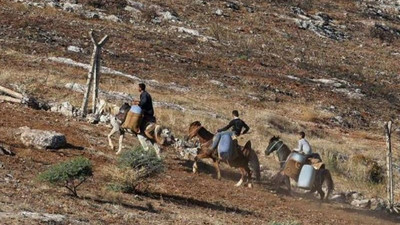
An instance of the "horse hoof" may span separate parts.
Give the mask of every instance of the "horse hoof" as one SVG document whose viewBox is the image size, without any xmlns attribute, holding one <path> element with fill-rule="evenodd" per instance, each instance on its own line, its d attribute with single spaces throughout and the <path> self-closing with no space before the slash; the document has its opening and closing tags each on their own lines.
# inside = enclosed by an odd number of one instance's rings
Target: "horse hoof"
<svg viewBox="0 0 400 225">
<path fill-rule="evenodd" d="M 252 188 L 253 186 L 250 182 L 248 185 L 249 188 Z"/>
<path fill-rule="evenodd" d="M 118 151 L 117 150 L 116 155 L 118 155 L 122 152 L 120 151 Z"/>
</svg>

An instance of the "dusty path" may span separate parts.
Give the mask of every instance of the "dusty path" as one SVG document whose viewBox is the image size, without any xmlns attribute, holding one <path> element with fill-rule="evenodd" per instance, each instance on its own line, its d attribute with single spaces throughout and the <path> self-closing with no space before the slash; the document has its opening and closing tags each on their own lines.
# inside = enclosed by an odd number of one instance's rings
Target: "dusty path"
<svg viewBox="0 0 400 225">
<path fill-rule="evenodd" d="M 147 193 L 137 195 L 117 193 L 108 190 L 106 186 L 109 181 L 105 171 L 111 166 L 116 164 L 113 152 L 106 147 L 107 128 L 103 126 L 95 126 L 53 113 L 33 110 L 15 105 L 0 103 L 0 142 L 11 146 L 17 154 L 15 157 L 0 156 L 3 167 L 0 171 L 0 211 L 3 216 L 23 211 L 57 214 L 65 215 L 68 219 L 63 222 L 71 221 L 94 224 L 120 224 L 129 223 L 152 224 L 267 224 L 271 221 L 296 221 L 301 224 L 396 224 L 396 217 L 381 213 L 355 209 L 345 205 L 333 203 L 321 203 L 316 199 L 297 194 L 293 197 L 274 193 L 266 180 L 252 189 L 241 187 L 237 189 L 234 185 L 238 178 L 238 173 L 225 167 L 222 182 L 213 178 L 213 168 L 203 163 L 198 175 L 191 174 L 191 162 L 178 159 L 172 149 L 168 149 L 166 154 L 167 173 L 153 180 Z M 62 161 L 77 155 L 84 155 L 94 162 L 94 179 L 80 190 L 81 199 L 75 199 L 67 195 L 65 190 L 47 186 L 35 181 L 36 175 L 51 164 Z M 22 126 L 28 126 L 34 128 L 55 130 L 65 134 L 70 145 L 68 148 L 55 151 L 36 150 L 24 147 L 15 133 L 15 129 Z M 2 224 L 24 224 L 41 223 L 40 221 L 16 216 L 2 217 Z M 136 143 L 131 136 L 126 142 Z"/>
</svg>

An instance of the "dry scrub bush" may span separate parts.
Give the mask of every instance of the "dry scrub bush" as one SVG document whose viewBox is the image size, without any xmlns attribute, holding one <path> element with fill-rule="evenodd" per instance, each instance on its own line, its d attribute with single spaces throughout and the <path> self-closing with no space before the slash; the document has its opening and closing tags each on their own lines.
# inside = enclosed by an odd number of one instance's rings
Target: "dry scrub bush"
<svg viewBox="0 0 400 225">
<path fill-rule="evenodd" d="M 380 39 L 381 41 L 385 41 L 389 43 L 391 43 L 395 40 L 399 39 L 400 37 L 400 30 L 399 30 L 395 28 L 385 26 L 377 24 L 374 25 L 374 26 L 370 28 L 370 35 L 371 37 Z"/>
<path fill-rule="evenodd" d="M 44 172 L 38 175 L 40 181 L 48 182 L 53 185 L 57 185 L 58 186 L 67 188 L 74 196 L 78 196 L 77 193 L 77 188 L 87 180 L 87 178 L 92 176 L 92 166 L 90 160 L 83 157 L 79 157 L 74 159 L 54 165 Z"/>
<path fill-rule="evenodd" d="M 299 125 L 298 124 L 288 120 L 287 118 L 280 116 L 272 115 L 274 116 L 269 116 L 268 120 L 267 121 L 272 127 L 278 130 L 283 133 L 298 133 L 300 130 L 301 129 Z"/>
<path fill-rule="evenodd" d="M 330 153 L 332 154 L 327 154 L 323 157 L 327 168 L 333 172 L 338 173 L 352 180 L 357 182 L 361 182 L 373 184 L 379 184 L 384 182 L 385 176 L 385 169 L 374 160 L 363 155 L 359 154 L 355 155 L 348 159 L 340 158 L 338 153 Z"/>
<path fill-rule="evenodd" d="M 154 151 L 145 151 L 143 148 L 138 146 L 133 150 L 127 151 L 122 154 L 118 159 L 119 167 L 114 173 L 112 178 L 115 182 L 109 186 L 113 190 L 117 191 L 130 192 L 134 192 L 141 188 L 146 186 L 149 178 L 156 176 L 164 171 L 164 165 L 162 160 L 158 158 Z"/>
</svg>

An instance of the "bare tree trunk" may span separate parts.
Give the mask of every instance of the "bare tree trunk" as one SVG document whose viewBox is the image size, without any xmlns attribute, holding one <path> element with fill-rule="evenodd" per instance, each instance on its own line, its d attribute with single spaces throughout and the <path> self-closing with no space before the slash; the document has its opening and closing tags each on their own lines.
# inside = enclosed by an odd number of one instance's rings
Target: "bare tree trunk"
<svg viewBox="0 0 400 225">
<path fill-rule="evenodd" d="M 2 86 L 0 86 L 0 92 L 2 92 L 6 93 L 6 94 L 11 96 L 15 98 L 22 99 L 25 97 L 21 94 L 9 89 Z"/>
<path fill-rule="evenodd" d="M 99 80 L 100 64 L 100 52 L 101 48 L 100 46 L 96 46 L 96 50 L 97 52 L 95 60 L 95 67 L 93 77 L 93 89 L 92 104 L 93 102 L 92 108 L 92 112 L 95 113 L 96 113 L 97 102 L 99 90 Z"/>
<path fill-rule="evenodd" d="M 392 211 L 394 207 L 394 195 L 393 191 L 394 186 L 393 177 L 392 156 L 391 139 L 392 125 L 392 121 L 390 121 L 386 123 L 385 124 L 386 142 L 387 146 L 387 153 L 386 157 L 387 165 L 387 189 L 388 207 L 390 211 Z"/>
<path fill-rule="evenodd" d="M 3 101 L 17 103 L 22 103 L 22 99 L 19 99 L 7 96 L 0 96 L 0 102 Z"/>
<path fill-rule="evenodd" d="M 93 113 L 96 113 L 97 102 L 99 90 L 98 89 L 100 77 L 100 58 L 101 60 L 100 54 L 102 46 L 103 46 L 108 39 L 108 35 L 107 35 L 99 42 L 96 41 L 93 35 L 93 31 L 90 31 L 89 34 L 91 39 L 94 46 L 94 49 L 91 60 L 91 66 L 88 74 L 87 85 L 86 83 L 87 88 L 86 92 L 85 92 L 83 100 L 81 109 L 82 113 L 82 117 L 85 117 L 87 114 L 87 108 L 92 85 L 93 83 L 93 105 L 92 109 Z"/>
<path fill-rule="evenodd" d="M 88 104 L 89 96 L 91 89 L 94 73 L 96 65 L 95 66 L 97 50 L 97 46 L 95 45 L 91 60 L 91 65 L 88 75 L 86 86 L 87 87 L 86 91 L 84 95 L 82 106 L 81 109 L 83 118 L 85 115 L 86 117 L 87 112 L 87 108 Z"/>
</svg>

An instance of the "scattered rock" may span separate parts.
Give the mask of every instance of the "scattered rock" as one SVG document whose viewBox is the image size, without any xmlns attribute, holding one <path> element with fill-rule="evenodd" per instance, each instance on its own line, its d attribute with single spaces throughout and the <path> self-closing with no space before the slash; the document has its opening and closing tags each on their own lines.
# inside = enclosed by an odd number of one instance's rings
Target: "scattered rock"
<svg viewBox="0 0 400 225">
<path fill-rule="evenodd" d="M 53 214 L 43 213 L 31 212 L 24 211 L 20 212 L 0 212 L 0 220 L 11 219 L 18 219 L 18 221 L 30 220 L 28 221 L 24 221 L 31 224 L 40 221 L 41 223 L 52 224 L 64 224 L 64 222 L 73 224 L 82 224 L 81 222 L 74 220 L 69 220 L 66 216 L 58 214 Z"/>
<path fill-rule="evenodd" d="M 212 84 L 217 85 L 215 86 L 226 87 L 225 84 L 219 81 L 215 80 L 210 80 L 209 82 Z"/>
<path fill-rule="evenodd" d="M 151 80 L 144 80 L 134 75 L 124 73 L 107 67 L 101 67 L 101 73 L 104 74 L 110 74 L 120 76 L 136 81 L 144 82 L 144 83 L 155 86 L 156 87 L 161 87 L 181 92 L 187 92 L 191 89 L 190 88 L 173 83 L 161 84 L 157 81 Z M 86 69 L 90 69 L 90 65 L 88 64 L 80 63 L 68 58 L 58 57 L 51 57 L 47 59 L 54 62 L 55 62 L 69 65 L 79 67 Z"/>
<path fill-rule="evenodd" d="M 62 7 L 63 10 L 69 12 L 81 12 L 83 10 L 83 6 L 80 4 L 75 4 L 67 2 L 63 4 Z"/>
<path fill-rule="evenodd" d="M 217 9 L 215 12 L 216 15 L 221 16 L 223 15 L 223 11 L 221 9 Z"/>
<path fill-rule="evenodd" d="M 341 203 L 345 203 L 346 202 L 346 198 L 344 194 L 342 192 L 341 194 L 337 194 L 332 196 L 330 200 L 333 201 Z"/>
<path fill-rule="evenodd" d="M 80 115 L 80 110 L 71 105 L 69 102 L 64 102 L 60 104 L 54 104 L 50 109 L 50 111 L 55 112 L 57 112 L 63 114 L 64 116 L 75 117 L 79 115 Z"/>
<path fill-rule="evenodd" d="M 143 3 L 138 2 L 130 0 L 127 0 L 128 7 L 129 6 L 130 6 L 138 10 L 144 10 L 145 7 Z"/>
<path fill-rule="evenodd" d="M 79 53 L 82 53 L 83 51 L 83 49 L 79 47 L 75 46 L 68 46 L 67 49 L 67 51 Z"/>
<path fill-rule="evenodd" d="M 104 17 L 104 19 L 109 21 L 116 22 L 121 22 L 121 19 L 114 15 L 108 15 Z"/>
<path fill-rule="evenodd" d="M 227 1 L 229 2 L 226 2 L 226 7 L 234 10 L 240 10 L 240 7 L 239 3 L 231 1 Z"/>
<path fill-rule="evenodd" d="M 47 131 L 41 130 L 31 129 L 27 127 L 23 127 L 19 129 L 22 131 L 21 136 L 21 140 L 24 145 L 28 146 L 32 146 L 39 149 L 57 149 L 62 147 L 66 145 L 67 141 L 65 135 L 58 133 L 54 131 Z"/>
<path fill-rule="evenodd" d="M 370 200 L 371 202 L 371 204 L 370 209 L 373 210 L 385 210 L 387 206 L 385 200 L 380 198 L 374 198 Z"/>
<path fill-rule="evenodd" d="M 15 153 L 8 149 L 4 146 L 0 145 L 0 155 L 7 155 L 14 156 L 15 154 Z"/>
<path fill-rule="evenodd" d="M 370 208 L 371 206 L 371 200 L 367 199 L 363 200 L 353 200 L 351 203 L 352 206 L 354 206 L 362 208 Z"/>
<path fill-rule="evenodd" d="M 199 31 L 193 29 L 182 27 L 174 27 L 178 32 L 183 33 L 189 34 L 195 36 L 200 36 L 200 35 Z"/>
<path fill-rule="evenodd" d="M 97 114 L 88 114 L 87 116 L 86 114 L 86 118 L 88 122 L 88 123 L 95 124 L 99 123 L 100 121 L 100 116 Z"/>
<path fill-rule="evenodd" d="M 297 14 L 298 18 L 294 19 L 300 29 L 307 29 L 312 31 L 318 35 L 318 36 L 325 37 L 339 41 L 347 39 L 349 37 L 343 32 L 338 30 L 337 26 L 334 25 L 333 20 L 328 14 L 323 13 L 319 12 L 314 15 L 310 15 L 306 13 L 301 9 L 297 7 L 292 7 L 293 14 Z"/>
</svg>

